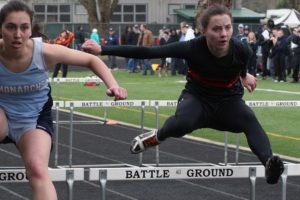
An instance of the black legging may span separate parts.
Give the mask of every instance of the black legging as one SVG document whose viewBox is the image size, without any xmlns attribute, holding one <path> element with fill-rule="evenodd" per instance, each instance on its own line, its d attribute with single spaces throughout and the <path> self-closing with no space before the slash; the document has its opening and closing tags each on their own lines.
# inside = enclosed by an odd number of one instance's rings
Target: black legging
<svg viewBox="0 0 300 200">
<path fill-rule="evenodd" d="M 158 132 L 158 139 L 162 141 L 169 137 L 181 137 L 197 129 L 204 128 L 211 128 L 223 131 L 228 131 L 237 133 L 244 132 L 246 136 L 249 146 L 252 151 L 259 159 L 262 162 L 263 166 L 272 154 L 269 140 L 265 132 L 258 121 L 253 111 L 247 106 L 243 100 L 239 98 L 229 99 L 213 103 L 209 102 L 202 98 L 194 95 L 185 90 L 184 89 L 179 99 L 177 109 L 175 115 L 168 118 L 162 128 Z"/>
<path fill-rule="evenodd" d="M 276 54 L 273 59 L 275 68 L 275 75 L 278 76 L 278 81 L 286 81 L 285 65 L 286 65 L 285 59 L 286 57 L 284 54 L 280 53 Z"/>
<path fill-rule="evenodd" d="M 68 65 L 59 63 L 57 65 L 56 63 L 53 73 L 52 78 L 56 78 L 61 67 L 62 65 L 62 77 L 65 78 L 67 77 L 68 69 Z"/>
</svg>

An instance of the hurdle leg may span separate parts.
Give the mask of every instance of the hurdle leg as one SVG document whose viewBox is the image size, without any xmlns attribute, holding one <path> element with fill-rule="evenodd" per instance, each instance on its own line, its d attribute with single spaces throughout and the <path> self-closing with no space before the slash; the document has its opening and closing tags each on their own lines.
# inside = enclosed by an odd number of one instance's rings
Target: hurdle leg
<svg viewBox="0 0 300 200">
<path fill-rule="evenodd" d="M 55 137 L 54 155 L 54 167 L 57 167 L 58 165 L 58 139 L 59 123 L 59 107 L 60 106 L 56 105 L 56 121 L 55 134 L 54 138 Z"/>
<path fill-rule="evenodd" d="M 101 198 L 101 200 L 105 200 L 106 198 L 106 191 L 107 175 L 107 170 L 99 170 L 99 180 L 102 193 Z"/>
<path fill-rule="evenodd" d="M 236 138 L 236 145 L 235 160 L 235 161 L 236 166 L 239 162 L 239 153 L 240 139 L 240 133 L 237 133 Z"/>
<path fill-rule="evenodd" d="M 74 170 L 67 170 L 67 176 L 68 192 L 68 198 L 69 200 L 73 200 L 73 194 L 74 178 Z"/>
<path fill-rule="evenodd" d="M 144 116 L 145 106 L 145 102 L 142 102 L 141 109 L 141 133 L 144 133 Z M 140 153 L 139 156 L 139 166 L 142 166 L 143 164 L 143 153 Z"/>
<path fill-rule="evenodd" d="M 70 133 L 69 138 L 69 167 L 72 168 L 72 164 L 73 150 L 72 152 L 73 148 L 73 116 L 74 118 L 73 114 L 74 116 L 73 110 L 74 112 L 74 107 L 73 102 L 70 106 L 70 131 L 69 135 Z"/>
<path fill-rule="evenodd" d="M 60 80 L 58 77 L 56 80 L 57 85 L 56 83 L 57 87 L 57 95 L 59 101 L 60 99 Z"/>
<path fill-rule="evenodd" d="M 158 106 L 158 102 L 155 102 L 155 112 L 156 124 L 156 128 L 158 131 L 158 113 L 159 107 Z M 157 144 L 155 151 L 156 149 L 155 153 L 156 151 L 156 165 L 158 168 L 159 164 L 159 147 Z"/>
<path fill-rule="evenodd" d="M 287 174 L 288 168 L 289 167 L 285 166 L 284 171 L 281 176 L 282 184 L 282 200 L 286 200 L 287 192 Z"/>
<path fill-rule="evenodd" d="M 250 200 L 255 200 L 256 192 L 255 183 L 256 185 L 256 169 L 255 167 L 251 167 L 249 168 L 249 172 L 250 188 Z"/>
<path fill-rule="evenodd" d="M 224 147 L 224 165 L 227 166 L 228 160 L 228 133 L 226 130 L 224 133 L 224 144 L 225 142 Z"/>
</svg>

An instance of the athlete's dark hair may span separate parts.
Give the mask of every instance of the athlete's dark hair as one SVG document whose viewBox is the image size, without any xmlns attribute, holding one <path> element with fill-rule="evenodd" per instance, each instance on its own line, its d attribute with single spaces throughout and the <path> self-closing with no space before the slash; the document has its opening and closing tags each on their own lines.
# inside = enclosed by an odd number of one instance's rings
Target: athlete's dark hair
<svg viewBox="0 0 300 200">
<path fill-rule="evenodd" d="M 8 14 L 10 14 L 12 12 L 19 11 L 23 11 L 27 13 L 29 15 L 30 19 L 30 23 L 32 24 L 33 18 L 33 12 L 26 4 L 21 1 L 15 0 L 11 1 L 10 1 L 1 8 L 0 13 L 0 26 L 2 25 L 6 18 Z"/>
<path fill-rule="evenodd" d="M 203 15 L 201 15 L 201 19 L 200 20 L 202 28 L 207 28 L 207 27 L 212 16 L 219 15 L 224 15 L 222 14 L 228 15 L 231 19 L 232 22 L 232 15 L 229 9 L 226 7 L 217 3 L 210 6 L 204 11 Z"/>
</svg>

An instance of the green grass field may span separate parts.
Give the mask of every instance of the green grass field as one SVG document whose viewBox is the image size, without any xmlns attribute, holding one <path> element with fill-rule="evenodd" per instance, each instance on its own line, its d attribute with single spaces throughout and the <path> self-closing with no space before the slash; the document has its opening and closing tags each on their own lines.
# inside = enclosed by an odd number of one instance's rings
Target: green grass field
<svg viewBox="0 0 300 200">
<path fill-rule="evenodd" d="M 274 152 L 280 154 L 300 158 L 300 107 L 296 108 L 255 108 L 254 110 L 259 120 L 269 136 L 272 146 Z M 142 76 L 141 73 L 129 73 L 123 70 L 113 71 L 113 73 L 120 85 L 128 89 L 128 100 L 176 100 L 184 86 L 185 79 L 181 76 L 169 77 L 147 76 Z M 284 83 L 275 83 L 271 80 L 261 80 L 258 76 L 258 84 L 256 92 L 251 93 L 245 92 L 244 100 L 295 100 L 300 101 L 300 84 L 292 84 L 288 82 Z M 60 83 L 59 91 L 56 84 L 52 82 L 52 95 L 55 100 L 109 100 L 110 98 L 105 96 L 105 89 L 104 85 L 97 87 L 88 87 L 78 83 Z M 118 107 L 120 108 L 107 108 L 107 118 L 137 125 L 140 125 L 140 117 L 141 115 L 139 107 L 135 109 L 131 108 Z M 192 135 L 215 141 L 224 142 L 224 133 L 210 129 L 201 129 L 192 133 Z M 155 128 L 155 115 L 154 108 L 145 108 L 145 127 Z M 174 113 L 175 108 L 161 108 L 159 111 L 159 126 L 161 126 L 168 117 Z M 104 117 L 104 109 L 90 109 L 75 109 L 78 111 L 101 117 Z M 92 74 L 90 71 L 74 72 L 70 71 L 67 77 L 85 77 Z M 235 134 L 229 134 L 229 143 L 235 144 Z M 241 146 L 249 147 L 248 146 L 242 133 L 241 140 Z"/>
</svg>

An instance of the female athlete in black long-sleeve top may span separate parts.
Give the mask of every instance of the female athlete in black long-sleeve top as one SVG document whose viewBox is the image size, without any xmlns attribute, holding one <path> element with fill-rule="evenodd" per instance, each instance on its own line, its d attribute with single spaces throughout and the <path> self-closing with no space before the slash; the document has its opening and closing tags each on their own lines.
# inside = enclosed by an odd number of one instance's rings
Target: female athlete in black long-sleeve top
<svg viewBox="0 0 300 200">
<path fill-rule="evenodd" d="M 204 33 L 203 37 L 198 38 L 185 42 L 177 42 L 162 46 L 148 48 L 144 47 L 128 46 L 101 47 L 90 41 L 86 42 L 83 46 L 84 50 L 95 54 L 123 56 L 124 57 L 132 57 L 142 59 L 146 58 L 175 57 L 185 59 L 189 67 L 187 77 L 187 83 L 178 100 L 178 104 L 175 115 L 168 118 L 162 128 L 142 134 L 134 138 L 132 143 L 131 150 L 135 154 L 143 151 L 147 148 L 157 145 L 169 137 L 181 137 L 197 129 L 204 128 L 211 128 L 224 131 L 236 132 L 244 132 L 246 136 L 249 146 L 253 152 L 266 167 L 266 174 L 267 182 L 271 184 L 277 183 L 280 176 L 283 171 L 283 164 L 278 156 L 273 156 L 269 140 L 265 132 L 258 121 L 254 113 L 245 103 L 242 99 L 244 92 L 244 86 L 250 93 L 256 88 L 256 78 L 247 73 L 247 63 L 252 53 L 250 49 L 239 41 L 231 38 L 232 34 L 232 21 L 231 14 L 227 8 L 219 5 L 214 5 L 207 9 L 203 15 L 201 21 Z"/>
</svg>

